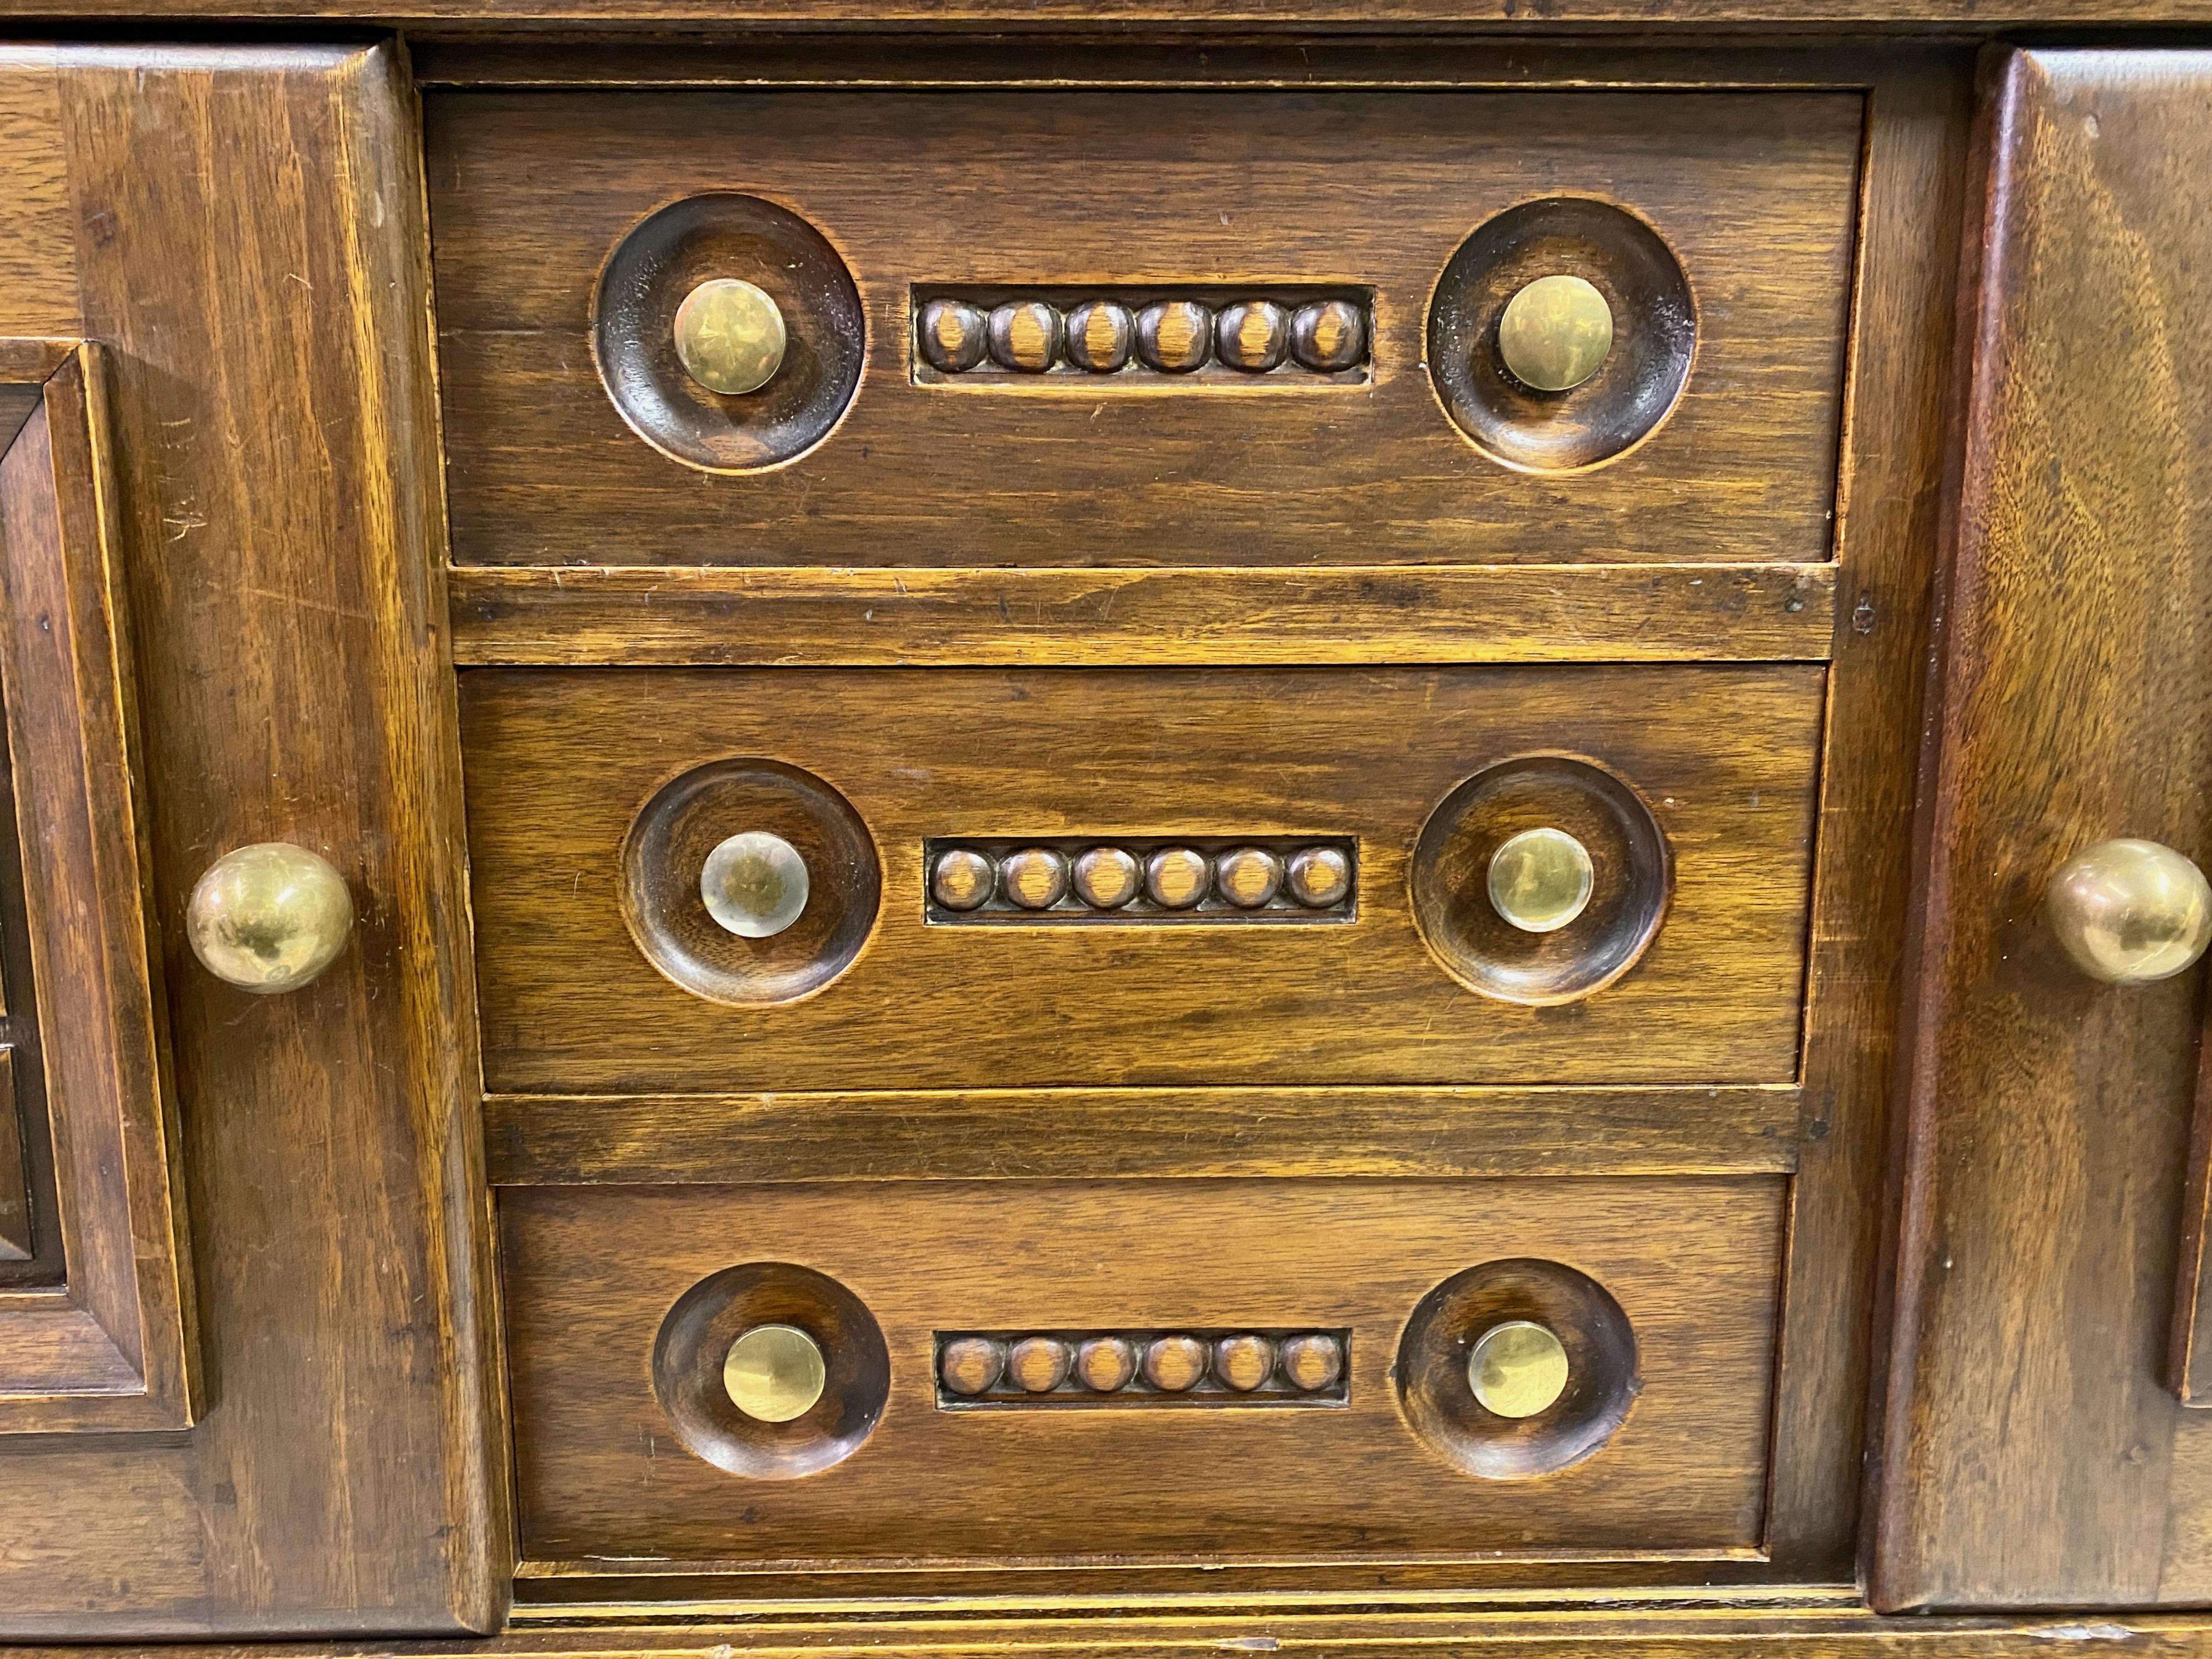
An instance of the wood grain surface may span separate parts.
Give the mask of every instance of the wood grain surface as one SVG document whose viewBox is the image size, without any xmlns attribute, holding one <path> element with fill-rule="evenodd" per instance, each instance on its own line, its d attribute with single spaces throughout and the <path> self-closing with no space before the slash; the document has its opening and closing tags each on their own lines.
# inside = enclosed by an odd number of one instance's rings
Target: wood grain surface
<svg viewBox="0 0 2212 1659">
<path fill-rule="evenodd" d="M 1791 666 L 1422 671 L 471 671 L 464 677 L 463 717 L 487 1085 L 501 1092 L 601 1093 L 1091 1085 L 1788 1082 L 1797 1068 L 1813 776 L 1824 671 Z M 1606 764 L 1642 793 L 1674 851 L 1672 905 L 1653 945 L 1625 979 L 1580 1002 L 1536 1009 L 1475 994 L 1453 979 L 1420 940 L 1408 898 L 1408 865 L 1425 819 L 1461 781 L 1510 757 L 1566 750 Z M 621 845 L 636 811 L 666 781 L 706 761 L 768 755 L 820 777 L 858 810 L 882 861 L 881 917 L 851 969 L 807 1000 L 753 1009 L 710 1004 L 661 977 L 630 939 L 617 899 Z M 926 838 L 1091 836 L 1357 836 L 1362 884 L 1355 921 L 1305 927 L 931 927 L 923 918 Z"/>
<path fill-rule="evenodd" d="M 927 567 L 1813 561 L 1829 556 L 1844 330 L 1864 100 L 1856 94 L 1669 95 L 980 94 L 439 94 L 428 100 L 433 226 L 455 552 L 460 563 Z M 663 204 L 706 190 L 763 194 L 814 222 L 850 264 L 866 312 L 867 363 L 845 419 L 817 448 L 775 471 L 707 475 L 662 456 L 625 428 L 593 370 L 590 313 L 601 264 L 631 227 Z M 1608 465 L 1571 473 L 1516 471 L 1483 455 L 1443 415 L 1424 359 L 1423 322 L 1439 270 L 1476 226 L 1516 203 L 1555 193 L 1595 195 L 1646 218 L 1685 266 L 1698 315 L 1698 362 L 1679 405 L 1646 442 Z M 915 385 L 910 377 L 912 284 L 1358 283 L 1376 289 L 1370 383 L 1084 392 L 1083 377 L 1016 379 L 971 388 Z M 1366 169 L 1360 189 L 1345 189 L 1347 156 Z"/>
<path fill-rule="evenodd" d="M 0 332 L 39 333 L 70 317 L 109 349 L 118 580 L 127 592 L 142 732 L 149 883 L 169 1019 L 205 1367 L 205 1412 L 192 1430 L 155 1437 L 9 1437 L 0 1450 L 0 1633 L 12 1638 L 443 1632 L 495 1624 L 508 1594 L 499 1383 L 481 1293 L 489 1226 L 474 1109 L 475 1068 L 452 684 L 443 640 L 443 550 L 422 238 L 418 137 L 399 55 L 385 48 L 13 48 L 0 56 L 0 109 L 27 143 L 4 150 L 7 283 L 0 285 Z M 349 953 L 308 991 L 249 998 L 200 971 L 184 943 L 185 896 L 208 861 L 240 842 L 294 839 L 333 859 L 351 884 L 361 920 Z"/>
<path fill-rule="evenodd" d="M 1782 1183 L 1751 1177 L 1638 1183 L 1197 1182 L 640 1190 L 509 1189 L 501 1200 L 525 1553 L 532 1559 L 642 1558 L 714 1564 L 1035 1562 L 1202 1555 L 1212 1562 L 1351 1554 L 1371 1561 L 1508 1551 L 1730 1552 L 1755 1545 L 1762 1508 Z M 1632 1322 L 1643 1387 L 1626 1425 L 1588 1461 L 1537 1481 L 1486 1480 L 1460 1471 L 1411 1434 L 1395 1401 L 1390 1375 L 1404 1319 L 1431 1287 L 1475 1262 L 1520 1255 L 1567 1263 L 1604 1285 Z M 842 1462 L 800 1480 L 732 1477 L 694 1455 L 675 1437 L 647 1379 L 655 1334 L 677 1297 L 711 1272 L 755 1260 L 795 1261 L 841 1282 L 868 1307 L 890 1347 L 890 1401 L 871 1439 Z M 1350 1328 L 1348 1407 L 1310 1411 L 946 1413 L 934 1403 L 932 1332 L 957 1329 L 1171 1327 Z"/>
<path fill-rule="evenodd" d="M 2051 874 L 2082 847 L 2117 835 L 2148 836 L 2212 862 L 2212 568 L 2203 528 L 2212 499 L 2212 349 L 2197 322 L 2212 301 L 2212 55 L 2039 51 L 1993 61 L 1973 242 L 1972 336 L 1922 837 L 1924 886 L 1908 1018 L 1911 1113 L 1872 1594 L 1879 1607 L 2184 1603 L 2212 1595 L 2212 1418 L 2184 1410 L 2164 1382 L 2204 974 L 2131 988 L 2097 985 L 2067 963 L 2039 915 Z"/>
</svg>

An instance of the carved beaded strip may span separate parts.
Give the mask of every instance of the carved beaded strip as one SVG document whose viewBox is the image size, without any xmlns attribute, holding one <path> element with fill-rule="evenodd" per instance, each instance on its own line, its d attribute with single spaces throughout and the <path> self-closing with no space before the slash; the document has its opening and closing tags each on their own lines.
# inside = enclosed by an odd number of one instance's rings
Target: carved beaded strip
<svg viewBox="0 0 2212 1659">
<path fill-rule="evenodd" d="M 1063 293 L 915 294 L 914 317 L 915 379 L 926 383 L 966 380 L 1020 380 L 1056 376 L 1083 380 L 1257 381 L 1272 377 L 1331 382 L 1364 381 L 1372 331 L 1370 299 L 1363 292 L 1283 291 L 1262 295 L 1069 295 Z"/>
<path fill-rule="evenodd" d="M 953 1332 L 936 1335 L 937 1404 L 948 1410 L 1091 1407 L 1343 1406 L 1348 1402 L 1349 1330 L 1308 1328 L 1264 1331 L 1190 1328 L 1160 1330 Z"/>
<path fill-rule="evenodd" d="M 924 848 L 927 922 L 942 925 L 1053 924 L 1290 923 L 1349 921 L 1356 912 L 1356 846 L 1349 837 L 1307 837 L 1152 839 L 1059 837 L 1036 839 L 928 840 Z"/>
</svg>

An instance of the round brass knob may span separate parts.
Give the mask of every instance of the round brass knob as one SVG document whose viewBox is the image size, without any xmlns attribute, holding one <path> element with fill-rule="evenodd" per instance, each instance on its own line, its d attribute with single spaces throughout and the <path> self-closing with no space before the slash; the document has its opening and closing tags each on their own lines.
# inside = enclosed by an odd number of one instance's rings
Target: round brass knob
<svg viewBox="0 0 2212 1659">
<path fill-rule="evenodd" d="M 1548 933 L 1566 927 L 1581 915 L 1589 902 L 1594 884 L 1594 866 L 1586 848 L 1576 837 L 1557 828 L 1543 827 L 1516 833 L 1499 845 L 1490 860 L 1487 880 L 1489 898 L 1498 915 L 1514 927 L 1528 933 Z"/>
<path fill-rule="evenodd" d="M 2069 957 L 2089 976 L 2109 984 L 2142 984 L 2172 977 L 2195 964 L 2212 941 L 2212 887 L 2194 861 L 2168 847 L 2146 840 L 2122 837 L 2091 846 L 2060 868 L 2046 891 L 2045 908 L 2050 927 Z"/>
<path fill-rule="evenodd" d="M 700 896 L 713 920 L 726 931 L 743 938 L 765 939 L 784 932 L 798 920 L 809 899 L 810 878 L 806 864 L 795 848 L 779 836 L 750 830 L 727 837 L 710 851 L 701 871 Z"/>
<path fill-rule="evenodd" d="M 735 396 L 754 392 L 772 380 L 782 364 L 788 344 L 785 321 L 773 298 L 754 283 L 733 278 L 715 278 L 696 286 L 678 307 L 672 326 L 676 352 L 687 374 L 702 386 L 720 394 Z"/>
<path fill-rule="evenodd" d="M 1506 305 L 1498 325 L 1498 349 L 1508 370 L 1526 386 L 1540 392 L 1564 392 L 1583 384 L 1597 372 L 1612 349 L 1614 323 L 1610 307 L 1599 289 L 1582 276 L 1555 275 L 1537 279 L 1521 289 Z"/>
<path fill-rule="evenodd" d="M 723 1367 L 723 1384 L 732 1403 L 746 1416 L 764 1423 L 787 1423 L 806 1414 L 822 1397 L 826 1385 L 826 1364 L 821 1346 L 805 1332 L 785 1324 L 765 1324 L 745 1330 L 731 1344 Z"/>
<path fill-rule="evenodd" d="M 1532 1418 L 1552 1407 L 1565 1391 L 1569 1379 L 1569 1363 L 1564 1346 L 1553 1330 L 1528 1321 L 1510 1321 L 1490 1328 L 1474 1344 L 1468 1366 L 1468 1382 L 1478 1402 L 1494 1415 L 1513 1419 Z"/>
<path fill-rule="evenodd" d="M 187 904 L 187 937 L 195 956 L 211 973 L 229 983 L 258 994 L 295 990 L 316 978 L 342 951 L 353 923 L 353 904 L 344 880 L 331 864 L 313 852 L 287 842 L 264 842 L 240 848 L 216 860 L 197 882 Z"/>
</svg>

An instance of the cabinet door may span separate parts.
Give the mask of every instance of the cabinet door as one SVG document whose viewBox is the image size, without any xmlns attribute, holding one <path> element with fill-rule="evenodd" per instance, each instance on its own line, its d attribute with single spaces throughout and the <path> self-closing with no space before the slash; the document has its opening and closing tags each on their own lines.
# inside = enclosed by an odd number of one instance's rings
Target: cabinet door
<svg viewBox="0 0 2212 1659">
<path fill-rule="evenodd" d="M 2206 891 L 2190 866 L 2212 867 L 2212 53 L 2086 51 L 2015 53 L 1990 64 L 1966 410 L 1942 617 L 1936 720 L 1922 814 L 1923 921 L 1905 1022 L 1911 1068 L 1905 1197 L 1872 1593 L 1882 1607 L 2202 1603 L 2212 1595 L 2212 1418 L 2197 1309 L 2204 1180 L 2189 1177 L 2192 1122 L 2212 1102 L 2200 1075 Z"/>
<path fill-rule="evenodd" d="M 0 1638 L 447 1632 L 494 1623 L 506 1583 L 504 1496 L 478 1285 L 484 1234 L 459 837 L 413 100 L 388 50 L 0 48 Z M 240 934 L 237 892 L 194 898 L 204 871 L 256 843 L 289 843 L 325 861 L 322 933 Z M 254 954 L 314 936 L 343 950 L 310 983 L 294 961 Z M 191 917 L 231 979 L 293 973 L 297 988 L 258 995 L 201 965 Z"/>
</svg>

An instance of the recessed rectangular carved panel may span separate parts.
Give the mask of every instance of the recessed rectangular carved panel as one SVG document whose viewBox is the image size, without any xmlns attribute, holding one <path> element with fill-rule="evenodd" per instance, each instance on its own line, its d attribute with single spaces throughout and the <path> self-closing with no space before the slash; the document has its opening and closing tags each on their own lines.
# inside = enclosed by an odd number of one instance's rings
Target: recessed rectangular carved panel
<svg viewBox="0 0 2212 1659">
<path fill-rule="evenodd" d="M 939 1332 L 935 1340 L 936 1400 L 940 1409 L 1164 1409 L 1179 1407 L 1341 1407 L 1349 1400 L 1346 1371 L 1350 1331 L 1299 1326 L 1278 1330 L 1216 1329 L 1194 1325 L 1172 1328 Z"/>
<path fill-rule="evenodd" d="M 584 1093 L 1237 1084 L 1789 1082 L 1797 1062 L 1814 761 L 1825 674 L 1815 666 L 1117 672 L 1049 671 L 486 671 L 461 676 L 486 1079 L 494 1091 Z M 625 919 L 624 836 L 670 781 L 769 754 L 842 799 L 852 817 L 788 940 L 798 968 L 817 924 L 849 955 L 842 971 L 797 981 L 798 1000 L 732 1006 L 684 989 L 649 962 Z M 1664 870 L 1607 870 L 1601 893 L 1666 897 L 1647 949 L 1605 988 L 1549 1006 L 1504 1000 L 1461 980 L 1486 945 L 1532 964 L 1557 960 L 1534 939 L 1457 937 L 1488 916 L 1478 870 L 1449 872 L 1468 886 L 1431 915 L 1416 915 L 1417 842 L 1440 803 L 1474 776 L 1508 773 L 1533 757 L 1563 778 L 1607 777 L 1644 812 L 1671 861 Z M 1357 843 L 1361 898 L 1356 920 L 1328 926 L 957 927 L 928 922 L 922 848 L 939 835 L 982 841 L 1059 825 L 1108 836 L 1346 837 Z M 744 803 L 702 815 L 690 853 L 659 875 L 685 953 L 717 952 L 732 967 L 780 960 L 778 940 L 733 941 L 706 921 L 696 887 L 709 842 L 765 823 Z M 863 846 L 881 863 L 873 921 L 850 857 Z"/>
<path fill-rule="evenodd" d="M 525 1554 L 582 1571 L 884 1564 L 1475 1559 L 1492 1554 L 1748 1553 L 1760 1539 L 1784 1191 L 1779 1177 L 1669 1180 L 918 1182 L 649 1189 L 507 1188 L 501 1199 Z M 654 1365 L 665 1316 L 702 1280 L 745 1263 L 784 1263 L 842 1286 L 880 1332 L 888 1370 L 866 1431 L 802 1419 L 779 1431 L 789 1449 L 824 1433 L 857 1434 L 847 1455 L 799 1479 L 750 1479 L 697 1456 L 662 1399 L 689 1385 Z M 1438 1289 L 1473 1269 L 1528 1262 L 1599 1290 L 1632 1336 L 1632 1352 L 1585 1345 L 1576 1305 L 1555 1302 L 1547 1314 L 1589 1368 L 1577 1377 L 1626 1410 L 1577 1459 L 1538 1480 L 1474 1474 L 1400 1398 L 1400 1374 L 1468 1403 L 1449 1382 L 1452 1347 L 1520 1306 L 1462 1304 L 1444 1342 L 1443 1377 L 1407 1364 L 1401 1340 Z M 1348 1334 L 1348 1403 L 1331 1409 L 941 1409 L 933 1374 L 941 1332 L 1336 1331 Z M 833 1390 L 845 1358 L 838 1334 L 856 1323 L 776 1307 L 823 1341 Z M 1565 1419 L 1479 1425 L 1474 1433 L 1542 1449 Z M 704 1354 L 714 1388 L 726 1333 Z"/>
<path fill-rule="evenodd" d="M 923 848 L 932 925 L 1127 925 L 1341 922 L 1357 914 L 1357 844 L 1341 836 L 1049 836 L 927 841 Z"/>
<path fill-rule="evenodd" d="M 456 558 L 483 565 L 854 566 L 1253 566 L 1817 561 L 1828 557 L 1863 100 L 1856 93 L 1630 93 L 878 91 L 433 94 L 427 102 L 434 254 Z M 819 443 L 781 468 L 713 474 L 668 459 L 624 424 L 593 368 L 593 292 L 611 249 L 657 209 L 713 191 L 769 199 L 819 231 L 850 269 L 864 362 L 843 416 Z M 1492 460 L 1446 414 L 1431 374 L 1430 310 L 1441 271 L 1477 229 L 1526 202 L 1558 197 L 1619 204 L 1678 260 L 1695 305 L 1696 356 L 1679 400 L 1644 443 L 1595 470 L 1530 472 Z M 917 384 L 916 294 L 1161 295 L 1197 284 L 1212 295 L 1372 291 L 1366 385 L 1201 368 L 1197 385 L 1147 373 L 1085 396 L 1084 375 L 981 374 L 988 385 Z M 1682 306 L 1616 294 L 1620 352 L 1687 324 Z M 813 290 L 785 295 L 791 335 L 821 357 Z M 1570 398 L 1559 415 L 1515 401 L 1524 425 L 1578 428 L 1588 410 Z"/>
</svg>

